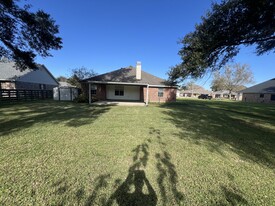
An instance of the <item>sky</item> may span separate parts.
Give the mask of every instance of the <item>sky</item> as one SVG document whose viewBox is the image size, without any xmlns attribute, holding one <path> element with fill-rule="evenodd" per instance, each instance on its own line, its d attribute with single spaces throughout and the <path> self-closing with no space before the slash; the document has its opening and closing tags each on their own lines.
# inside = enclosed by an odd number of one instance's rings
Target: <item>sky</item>
<svg viewBox="0 0 275 206">
<path fill-rule="evenodd" d="M 52 73 L 56 77 L 61 76 L 68 76 L 71 69 L 82 67 L 92 69 L 99 74 L 105 73 L 114 70 L 132 65 L 135 66 L 137 61 L 141 61 L 143 70 L 156 76 L 166 79 L 170 67 L 180 63 L 180 58 L 178 52 L 182 45 L 178 43 L 185 35 L 194 30 L 196 23 L 200 23 L 201 15 L 202 17 L 210 7 L 212 0 L 97 0 L 84 0 L 80 1 L 64 0 L 48 0 L 44 1 L 32 0 L 27 1 L 21 1 L 32 4 L 32 10 L 41 9 L 50 14 L 60 27 L 60 31 L 59 35 L 63 40 L 63 47 L 61 50 L 51 51 L 52 57 L 43 58 L 38 56 L 36 61 L 46 66 Z M 253 47 L 244 47 L 234 60 L 234 62 L 249 64 L 255 78 L 255 83 L 259 83 L 275 77 L 275 53 L 266 54 L 260 57 L 255 55 L 255 51 Z M 211 74 L 206 74 L 203 78 L 196 81 L 196 83 L 209 89 L 211 82 Z"/>
</svg>

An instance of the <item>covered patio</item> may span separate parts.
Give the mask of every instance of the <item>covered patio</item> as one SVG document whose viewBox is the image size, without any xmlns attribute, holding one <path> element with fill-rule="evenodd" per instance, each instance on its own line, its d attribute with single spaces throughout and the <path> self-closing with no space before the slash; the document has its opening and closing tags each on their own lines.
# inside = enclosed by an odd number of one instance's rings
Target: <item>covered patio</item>
<svg viewBox="0 0 275 206">
<path fill-rule="evenodd" d="M 110 104 L 115 105 L 113 104 L 120 105 L 127 105 L 125 104 L 133 105 L 133 103 L 140 104 L 144 105 L 144 104 L 148 105 L 149 95 L 149 84 L 132 83 L 110 82 L 89 81 L 88 84 L 89 103 L 92 104 L 97 103 L 95 104 L 103 105 Z M 98 100 L 95 102 L 91 101 L 94 97 Z"/>
</svg>

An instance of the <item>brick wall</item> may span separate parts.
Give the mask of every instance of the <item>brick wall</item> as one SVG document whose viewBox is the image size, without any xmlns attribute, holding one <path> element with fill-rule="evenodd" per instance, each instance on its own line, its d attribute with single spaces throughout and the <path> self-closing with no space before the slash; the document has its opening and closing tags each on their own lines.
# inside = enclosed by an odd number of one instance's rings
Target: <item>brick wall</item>
<svg viewBox="0 0 275 206">
<path fill-rule="evenodd" d="M 244 93 L 242 99 L 242 101 L 247 102 L 262 103 L 275 103 L 275 101 L 271 101 L 271 95 L 271 94 L 266 94 L 264 94 L 264 97 L 260 97 L 260 94 L 258 93 L 251 94 L 249 93 Z M 272 95 L 274 95 L 275 95 L 275 94 L 273 94 Z"/>
<path fill-rule="evenodd" d="M 92 99 L 93 101 L 100 100 L 106 100 L 106 85 L 98 84 L 97 85 L 97 89 L 96 94 L 92 94 Z M 85 83 L 82 83 L 81 86 L 83 93 L 85 97 L 89 98 L 89 84 Z"/>
<path fill-rule="evenodd" d="M 163 88 L 163 97 L 158 97 L 158 94 L 159 88 L 154 88 L 150 87 L 149 90 L 149 102 L 169 102 L 176 101 L 176 91 L 178 91 L 174 88 Z M 97 87 L 97 91 L 95 95 L 92 95 L 92 99 L 97 100 L 106 100 L 106 85 L 100 84 L 98 84 Z M 146 101 L 146 93 L 147 87 L 142 87 L 141 85 L 140 90 L 140 100 L 142 101 Z M 88 98 L 88 84 L 82 84 L 82 88 L 86 97 L 86 94 Z"/>
<path fill-rule="evenodd" d="M 176 89 L 172 88 L 163 88 L 163 97 L 158 97 L 159 88 L 155 88 L 149 87 L 149 102 L 171 102 L 176 101 Z M 146 101 L 146 97 L 147 87 L 143 87 L 143 91 L 144 101 Z"/>
</svg>

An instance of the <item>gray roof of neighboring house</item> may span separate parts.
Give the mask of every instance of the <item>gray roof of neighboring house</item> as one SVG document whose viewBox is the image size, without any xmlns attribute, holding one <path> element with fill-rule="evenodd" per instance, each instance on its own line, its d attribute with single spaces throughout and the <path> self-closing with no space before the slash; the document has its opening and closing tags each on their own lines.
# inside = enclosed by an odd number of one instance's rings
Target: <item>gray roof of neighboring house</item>
<svg viewBox="0 0 275 206">
<path fill-rule="evenodd" d="M 267 81 L 261 83 L 248 88 L 240 91 L 240 93 L 275 93 L 275 78 L 274 78 L 272 79 L 271 79 Z"/>
<path fill-rule="evenodd" d="M 11 61 L 0 61 L 0 80 L 16 81 L 18 79 L 22 76 L 23 76 L 29 73 L 35 71 L 30 69 L 23 70 L 25 71 L 20 71 L 20 70 L 16 68 L 15 63 Z M 56 83 L 58 83 L 56 79 L 55 78 L 44 65 L 38 64 L 37 63 L 37 68 L 43 68 L 53 79 Z"/>
<path fill-rule="evenodd" d="M 27 70 L 21 71 L 17 69 L 16 68 L 14 62 L 1 62 L 0 60 L 0 80 L 15 80 L 21 76 L 22 76 L 30 72 L 31 72 L 31 70 Z"/>
<path fill-rule="evenodd" d="M 141 71 L 141 80 L 137 80 L 136 77 L 136 70 L 137 69 L 129 67 L 131 68 L 123 68 L 107 73 L 101 75 L 95 76 L 91 78 L 85 79 L 84 82 L 86 81 L 90 81 L 109 82 L 133 83 L 142 84 L 158 85 L 162 85 L 165 86 L 166 81 L 165 80 L 155 76 L 143 71 Z"/>
</svg>

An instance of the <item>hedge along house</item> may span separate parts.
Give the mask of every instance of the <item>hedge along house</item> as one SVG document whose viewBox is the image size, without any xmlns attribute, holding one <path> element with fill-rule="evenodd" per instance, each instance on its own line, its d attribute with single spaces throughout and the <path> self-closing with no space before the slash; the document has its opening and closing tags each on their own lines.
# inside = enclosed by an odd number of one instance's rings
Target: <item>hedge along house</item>
<svg viewBox="0 0 275 206">
<path fill-rule="evenodd" d="M 124 68 L 100 75 L 84 80 L 83 83 L 87 85 L 88 83 L 88 89 L 89 103 L 91 104 L 93 100 L 102 100 L 125 101 L 134 101 L 145 102 L 147 106 L 149 102 L 170 102 L 176 100 L 176 87 L 166 85 L 165 80 L 157 77 L 141 70 L 141 62 L 137 62 L 136 68 L 130 67 Z"/>
<path fill-rule="evenodd" d="M 275 103 L 275 78 L 269 80 L 253 86 L 246 89 L 240 91 L 239 93 L 243 94 L 242 95 L 242 101 L 247 102 L 269 103 Z"/>
</svg>

